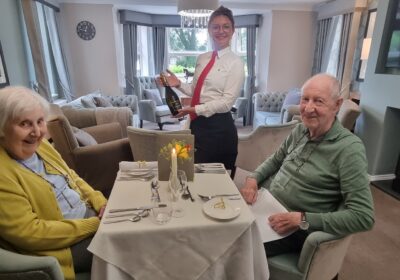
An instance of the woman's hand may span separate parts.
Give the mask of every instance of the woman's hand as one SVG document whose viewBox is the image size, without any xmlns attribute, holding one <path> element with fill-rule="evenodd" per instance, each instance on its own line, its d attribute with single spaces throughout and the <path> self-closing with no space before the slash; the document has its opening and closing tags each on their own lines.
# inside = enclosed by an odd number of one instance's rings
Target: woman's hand
<svg viewBox="0 0 400 280">
<path fill-rule="evenodd" d="M 191 113 L 196 113 L 194 107 L 185 107 L 183 108 L 178 110 L 179 113 L 178 114 L 173 117 L 175 118 L 182 118 L 182 117 Z"/>
<path fill-rule="evenodd" d="M 280 234 L 284 234 L 298 229 L 301 221 L 301 213 L 299 212 L 288 212 L 286 213 L 280 213 L 272 215 L 268 218 L 269 223 L 272 229 L 276 232 Z"/>
<path fill-rule="evenodd" d="M 98 214 L 98 218 L 101 219 L 102 218 L 105 211 L 106 205 L 102 206 L 99 210 Z"/>
<path fill-rule="evenodd" d="M 244 187 L 240 189 L 240 193 L 241 193 L 244 199 L 247 203 L 252 204 L 256 202 L 258 193 L 258 187 L 256 179 L 249 177 L 247 177 L 246 182 Z"/>
<path fill-rule="evenodd" d="M 164 74 L 165 77 L 167 81 L 169 86 L 172 87 L 180 87 L 181 83 L 181 82 L 176 76 L 174 73 L 167 69 L 166 72 L 167 70 L 168 75 Z M 156 83 L 160 86 L 164 86 L 160 77 L 157 77 L 156 79 Z"/>
</svg>

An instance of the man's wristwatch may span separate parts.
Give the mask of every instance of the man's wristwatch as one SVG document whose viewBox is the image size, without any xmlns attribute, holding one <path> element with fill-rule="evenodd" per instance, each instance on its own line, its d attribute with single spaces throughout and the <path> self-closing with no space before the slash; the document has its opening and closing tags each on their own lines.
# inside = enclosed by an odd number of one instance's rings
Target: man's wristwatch
<svg viewBox="0 0 400 280">
<path fill-rule="evenodd" d="M 306 220 L 305 213 L 303 212 L 301 212 L 301 221 L 299 225 L 299 228 L 302 230 L 308 230 L 309 226 L 309 224 Z"/>
</svg>

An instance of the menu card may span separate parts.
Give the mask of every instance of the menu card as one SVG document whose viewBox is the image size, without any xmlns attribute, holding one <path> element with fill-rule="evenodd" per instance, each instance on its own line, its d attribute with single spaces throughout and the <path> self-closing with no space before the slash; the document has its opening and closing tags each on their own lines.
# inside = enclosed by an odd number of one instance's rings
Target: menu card
<svg viewBox="0 0 400 280">
<path fill-rule="evenodd" d="M 279 234 L 273 230 L 270 226 L 268 221 L 268 217 L 273 214 L 279 213 L 288 212 L 282 204 L 276 199 L 272 195 L 267 189 L 261 188 L 258 193 L 258 197 L 256 202 L 253 205 L 249 206 L 256 218 L 256 222 L 258 226 L 261 236 L 263 243 L 280 239 L 285 237 L 289 235 L 295 231 L 293 231 L 283 235 Z"/>
</svg>

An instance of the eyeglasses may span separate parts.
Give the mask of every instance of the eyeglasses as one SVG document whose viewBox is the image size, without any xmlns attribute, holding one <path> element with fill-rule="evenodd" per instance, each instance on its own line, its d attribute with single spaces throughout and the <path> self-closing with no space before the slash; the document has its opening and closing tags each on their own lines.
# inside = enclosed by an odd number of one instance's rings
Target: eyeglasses
<svg viewBox="0 0 400 280">
<path fill-rule="evenodd" d="M 231 31 L 233 27 L 231 26 L 233 25 L 227 24 L 221 25 L 215 24 L 211 24 L 210 28 L 212 32 L 218 32 L 222 30 L 222 31 L 227 32 Z"/>
</svg>

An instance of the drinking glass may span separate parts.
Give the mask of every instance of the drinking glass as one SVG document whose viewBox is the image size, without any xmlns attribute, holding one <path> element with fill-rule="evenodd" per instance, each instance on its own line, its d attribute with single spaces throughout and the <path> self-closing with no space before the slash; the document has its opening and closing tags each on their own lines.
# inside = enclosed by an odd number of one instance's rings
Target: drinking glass
<svg viewBox="0 0 400 280">
<path fill-rule="evenodd" d="M 177 218 L 185 216 L 184 215 L 184 209 L 179 205 L 180 203 L 180 199 L 186 185 L 187 181 L 187 177 L 185 171 L 181 170 L 177 170 L 177 175 L 176 179 L 171 172 L 168 184 L 171 194 L 171 199 L 173 211 L 172 216 Z"/>
<path fill-rule="evenodd" d="M 167 223 L 170 221 L 172 214 L 173 211 L 171 206 L 170 203 L 164 202 L 163 203 L 162 207 L 156 207 L 152 208 L 152 220 L 157 224 L 158 224 L 162 225 Z"/>
</svg>

